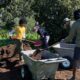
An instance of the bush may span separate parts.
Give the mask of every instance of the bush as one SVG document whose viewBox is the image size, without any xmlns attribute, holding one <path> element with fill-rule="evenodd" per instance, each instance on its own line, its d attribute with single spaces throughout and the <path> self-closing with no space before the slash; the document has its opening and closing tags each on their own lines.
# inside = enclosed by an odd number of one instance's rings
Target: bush
<svg viewBox="0 0 80 80">
<path fill-rule="evenodd" d="M 63 21 L 65 17 L 69 17 L 69 18 L 73 19 L 73 14 L 74 10 L 80 8 L 80 0 L 77 0 L 75 3 L 75 0 L 46 0 L 48 1 L 44 0 L 35 0 L 35 1 L 31 8 L 33 9 L 36 14 L 40 23 L 44 23 L 44 25 L 49 33 L 51 37 L 50 42 L 52 44 L 56 42 L 60 41 L 61 37 L 63 34 L 62 35 L 63 27 Z"/>
<path fill-rule="evenodd" d="M 28 21 L 27 26 L 29 32 L 32 32 L 33 28 L 35 25 L 35 20 L 33 16 L 29 17 L 27 17 L 27 23 Z"/>
<path fill-rule="evenodd" d="M 27 41 L 28 40 L 35 41 L 40 39 L 40 36 L 35 32 L 31 32 L 33 33 L 27 33 L 26 36 Z"/>
</svg>

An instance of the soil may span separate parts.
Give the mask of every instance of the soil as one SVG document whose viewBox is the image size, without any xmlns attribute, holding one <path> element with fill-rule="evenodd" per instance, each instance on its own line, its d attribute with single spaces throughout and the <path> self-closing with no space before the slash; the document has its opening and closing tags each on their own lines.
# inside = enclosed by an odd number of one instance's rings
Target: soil
<svg viewBox="0 0 80 80">
<path fill-rule="evenodd" d="M 1 51 L 3 47 L 4 51 L 5 49 L 4 54 L 0 55 L 0 80 L 31 80 L 31 75 L 27 66 L 25 66 L 23 62 L 19 61 L 19 57 L 18 56 L 20 55 L 16 54 L 14 57 L 10 57 L 14 54 L 15 45 L 8 45 L 10 46 L 5 46 L 0 48 Z M 56 80 L 70 80 L 70 79 L 72 76 L 72 70 L 59 70 L 56 72 L 55 79 Z M 25 74 L 27 75 L 24 75 L 24 79 L 22 79 L 21 74 L 21 68 L 24 67 L 25 69 Z M 76 74 L 76 80 L 80 80 L 80 70 L 78 70 Z M 32 48 L 28 47 L 27 47 L 25 44 L 24 49 L 27 50 Z M 8 52 L 5 51 L 8 50 Z"/>
</svg>

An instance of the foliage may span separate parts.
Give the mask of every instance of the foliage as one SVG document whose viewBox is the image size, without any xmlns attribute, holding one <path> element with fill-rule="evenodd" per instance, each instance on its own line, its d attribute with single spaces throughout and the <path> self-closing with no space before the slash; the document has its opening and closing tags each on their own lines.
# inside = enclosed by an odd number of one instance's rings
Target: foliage
<svg viewBox="0 0 80 80">
<path fill-rule="evenodd" d="M 27 26 L 28 32 L 32 32 L 35 25 L 35 21 L 34 16 L 29 16 L 31 17 L 27 17 L 27 23 L 28 21 Z"/>
<path fill-rule="evenodd" d="M 14 18 L 13 23 L 14 21 L 15 25 L 18 25 L 19 21 L 19 17 L 15 17 L 17 18 Z"/>
<path fill-rule="evenodd" d="M 3 28 L 5 28 L 9 29 L 11 25 L 11 22 L 15 22 L 17 26 L 18 24 L 19 18 L 24 17 L 26 17 L 28 21 L 27 28 L 28 26 L 28 31 L 31 32 L 33 27 L 34 27 L 35 23 L 34 15 L 35 16 L 36 16 L 38 21 L 39 21 L 41 25 L 42 23 L 45 28 L 46 26 L 46 29 L 49 33 L 51 37 L 50 41 L 51 43 L 52 44 L 60 40 L 62 35 L 64 34 L 62 34 L 63 28 L 63 20 L 65 17 L 69 17 L 69 18 L 73 19 L 73 14 L 74 10 L 80 8 L 80 0 L 2 0 L 2 2 L 0 2 L 0 26 L 6 26 Z"/>
<path fill-rule="evenodd" d="M 10 40 L 9 38 L 9 34 L 7 30 L 0 30 L 0 38 L 1 44 L 0 42 L 0 47 L 3 46 L 11 44 L 14 44 L 14 40 Z M 27 33 L 26 36 L 26 40 L 35 41 L 40 39 L 40 36 L 35 32 L 31 32 L 33 33 Z"/>
<path fill-rule="evenodd" d="M 33 0 L 4 0 L 4 3 L 1 4 L 1 2 L 0 5 L 1 5 L 0 9 L 0 15 L 2 15 L 0 19 L 3 20 L 1 21 L 6 23 L 6 25 L 5 26 L 9 24 L 7 23 L 9 23 L 16 20 L 15 18 L 28 17 L 32 15 L 33 13 L 34 12 L 30 9 L 31 3 L 32 5 Z M 2 4 L 6 4 L 4 7 Z M 16 23 L 17 25 L 17 22 Z"/>
<path fill-rule="evenodd" d="M 51 44 L 57 42 L 55 41 L 59 41 L 60 40 L 62 35 L 64 34 L 62 34 L 63 28 L 63 20 L 65 17 L 69 17 L 69 18 L 73 19 L 73 14 L 74 10 L 80 8 L 80 0 L 75 0 L 77 1 L 73 0 L 35 0 L 35 1 L 31 8 L 32 8 L 32 11 L 33 9 L 35 13 L 36 13 L 38 21 L 41 23 L 44 23 L 44 25 L 48 31 L 51 36 L 51 42 L 50 40 Z"/>
<path fill-rule="evenodd" d="M 0 30 L 0 40 L 7 39 L 9 39 L 8 31 L 4 30 Z"/>
<path fill-rule="evenodd" d="M 26 36 L 27 41 L 28 40 L 35 41 L 40 39 L 40 36 L 35 32 L 31 32 L 33 33 L 27 33 Z"/>
</svg>

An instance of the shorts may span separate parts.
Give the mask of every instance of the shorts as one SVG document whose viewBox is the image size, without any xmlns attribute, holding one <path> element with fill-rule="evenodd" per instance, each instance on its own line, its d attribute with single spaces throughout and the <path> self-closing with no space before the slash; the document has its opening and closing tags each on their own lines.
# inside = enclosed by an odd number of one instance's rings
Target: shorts
<svg viewBox="0 0 80 80">
<path fill-rule="evenodd" d="M 74 60 L 80 60 L 80 48 L 79 47 L 75 47 L 74 54 Z"/>
</svg>

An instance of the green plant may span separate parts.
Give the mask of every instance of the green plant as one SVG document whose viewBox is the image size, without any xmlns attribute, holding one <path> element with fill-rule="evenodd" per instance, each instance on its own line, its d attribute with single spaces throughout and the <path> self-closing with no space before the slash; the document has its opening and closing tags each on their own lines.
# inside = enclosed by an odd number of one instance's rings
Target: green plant
<svg viewBox="0 0 80 80">
<path fill-rule="evenodd" d="M 35 32 L 31 32 L 33 33 L 27 33 L 26 35 L 26 39 L 29 40 L 35 41 L 40 39 L 40 36 Z"/>
</svg>

